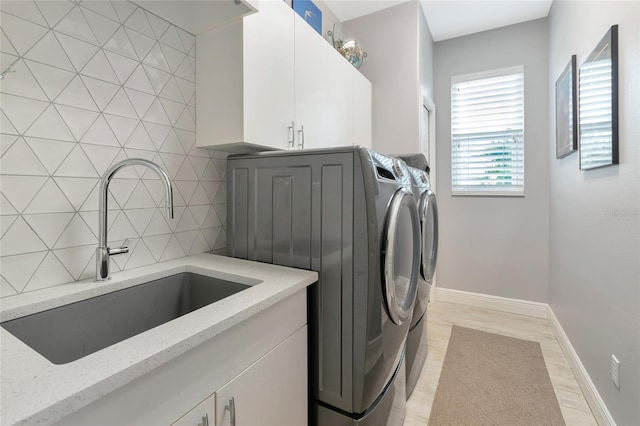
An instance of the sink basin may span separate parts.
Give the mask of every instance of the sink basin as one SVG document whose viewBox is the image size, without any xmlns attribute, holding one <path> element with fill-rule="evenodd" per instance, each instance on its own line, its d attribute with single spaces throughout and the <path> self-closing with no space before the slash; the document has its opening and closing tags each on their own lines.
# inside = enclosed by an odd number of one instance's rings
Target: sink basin
<svg viewBox="0 0 640 426">
<path fill-rule="evenodd" d="M 251 287 L 247 285 L 192 273 L 185 272 L 145 283 L 139 285 L 2 323 L 1 326 L 54 364 L 63 364 L 71 362 L 203 307 Z"/>
</svg>

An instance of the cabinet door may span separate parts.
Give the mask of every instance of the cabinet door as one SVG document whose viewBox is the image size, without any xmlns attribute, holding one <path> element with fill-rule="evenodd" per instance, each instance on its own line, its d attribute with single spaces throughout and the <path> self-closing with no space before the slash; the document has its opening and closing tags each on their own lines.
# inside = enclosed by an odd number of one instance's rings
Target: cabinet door
<svg viewBox="0 0 640 426">
<path fill-rule="evenodd" d="M 271 426 L 302 425 L 307 424 L 307 330 L 306 326 L 292 335 L 271 351 L 216 392 L 216 426 L 224 426 L 231 425 L 231 416 L 235 417 L 235 425 L 252 425 Z"/>
<path fill-rule="evenodd" d="M 172 426 L 215 426 L 214 422 L 215 416 L 215 395 L 211 395 L 171 425 Z"/>
<path fill-rule="evenodd" d="M 294 14 L 295 52 L 294 78 L 295 82 L 295 104 L 296 148 L 317 148 L 327 146 L 326 136 L 327 84 L 327 57 L 326 53 L 327 43 L 315 30 L 296 14 Z M 304 136 L 300 131 L 304 126 Z"/>
<path fill-rule="evenodd" d="M 244 82 L 243 93 L 245 141 L 252 143 L 269 146 L 279 149 L 287 149 L 290 131 L 288 128 L 294 119 L 294 20 L 294 11 L 282 1 L 261 1 L 258 12 L 243 19 L 243 58 Z"/>
<path fill-rule="evenodd" d="M 369 148 L 372 148 L 372 87 L 370 82 L 358 71 L 354 69 L 353 72 L 353 137 L 354 145 L 358 145 Z"/>
<path fill-rule="evenodd" d="M 328 44 L 327 58 L 328 56 L 328 127 L 328 146 L 353 146 L 353 103 L 354 103 L 352 86 L 353 84 L 353 75 L 355 70 L 352 65 L 333 48 Z"/>
</svg>

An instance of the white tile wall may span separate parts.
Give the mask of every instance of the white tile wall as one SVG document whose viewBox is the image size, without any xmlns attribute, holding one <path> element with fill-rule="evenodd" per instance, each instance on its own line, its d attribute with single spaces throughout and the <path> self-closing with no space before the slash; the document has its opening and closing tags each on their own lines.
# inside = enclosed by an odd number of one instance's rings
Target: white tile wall
<svg viewBox="0 0 640 426">
<path fill-rule="evenodd" d="M 130 254 L 112 257 L 113 272 L 207 251 L 224 251 L 226 214 L 225 154 L 195 148 L 195 36 L 127 1 L 3 0 L 0 4 L 0 71 L 10 70 L 0 82 L 0 293 L 2 297 L 94 276 L 97 239 L 98 179 L 110 165 L 125 158 L 139 157 L 155 161 L 168 172 L 174 184 L 175 218 L 168 221 L 163 214 L 164 196 L 162 185 L 154 174 L 140 167 L 122 169 L 111 183 L 109 203 L 109 244 L 115 246 L 130 238 Z"/>
</svg>

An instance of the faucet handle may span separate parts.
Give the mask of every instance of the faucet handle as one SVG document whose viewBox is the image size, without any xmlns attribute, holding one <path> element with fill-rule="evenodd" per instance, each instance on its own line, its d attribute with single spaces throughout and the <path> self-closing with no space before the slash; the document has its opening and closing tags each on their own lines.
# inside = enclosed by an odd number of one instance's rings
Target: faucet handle
<svg viewBox="0 0 640 426">
<path fill-rule="evenodd" d="M 108 249 L 109 253 L 109 255 L 115 255 L 127 253 L 129 252 L 129 248 L 128 246 L 132 239 L 129 238 L 124 241 L 123 245 L 119 248 L 110 248 Z"/>
</svg>

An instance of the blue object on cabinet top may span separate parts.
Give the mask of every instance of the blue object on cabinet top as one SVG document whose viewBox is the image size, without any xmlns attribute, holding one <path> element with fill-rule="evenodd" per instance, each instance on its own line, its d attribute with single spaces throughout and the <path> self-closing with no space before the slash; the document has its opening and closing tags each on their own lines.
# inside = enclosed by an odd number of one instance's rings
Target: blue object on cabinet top
<svg viewBox="0 0 640 426">
<path fill-rule="evenodd" d="M 320 9 L 310 0 L 293 0 L 293 7 L 296 13 L 300 15 L 306 22 L 320 34 L 322 35 L 322 13 Z"/>
</svg>

